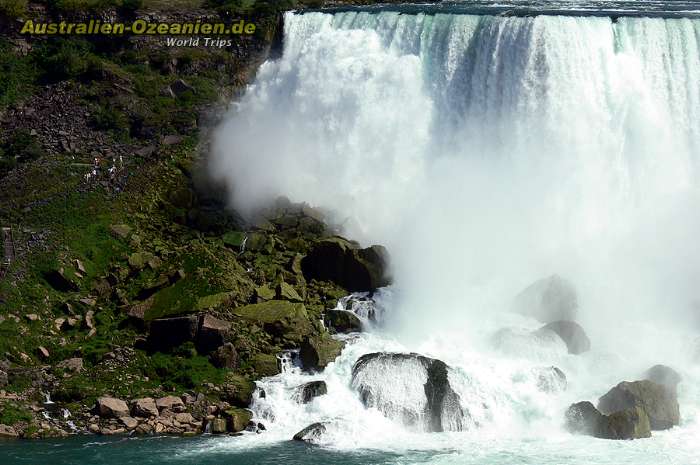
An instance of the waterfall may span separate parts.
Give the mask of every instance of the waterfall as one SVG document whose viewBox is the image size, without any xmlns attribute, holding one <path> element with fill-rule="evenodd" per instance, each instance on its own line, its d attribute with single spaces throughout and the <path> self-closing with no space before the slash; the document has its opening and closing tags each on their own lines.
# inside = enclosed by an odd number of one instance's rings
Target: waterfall
<svg viewBox="0 0 700 465">
<path fill-rule="evenodd" d="M 311 422 L 327 424 L 324 440 L 337 446 L 385 447 L 395 441 L 418 444 L 426 434 L 363 404 L 351 381 L 353 364 L 367 352 L 415 352 L 447 362 L 450 385 L 473 426 L 467 434 L 515 437 L 562 435 L 562 413 L 572 401 L 597 398 L 622 379 L 633 379 L 656 362 L 673 365 L 685 376 L 679 392 L 686 428 L 696 432 L 700 415 L 700 372 L 692 354 L 697 350 L 697 282 L 700 277 L 698 153 L 700 141 L 700 19 L 626 18 L 551 16 L 521 17 L 353 11 L 285 15 L 283 57 L 263 63 L 255 80 L 216 132 L 210 166 L 213 176 L 228 183 L 232 204 L 245 214 L 281 195 L 329 209 L 345 234 L 364 243 L 383 243 L 390 250 L 395 284 L 381 301 L 382 325 L 349 342 L 340 357 L 321 374 L 308 375 L 295 368 L 260 383 L 266 395 L 254 400 L 253 411 L 270 424 L 266 437 L 286 439 Z M 510 312 L 514 297 L 535 280 L 558 272 L 579 290 L 579 321 L 591 337 L 592 351 L 579 356 L 569 355 L 559 339 L 543 344 L 531 336 L 539 322 Z M 381 397 L 392 405 L 404 397 L 414 413 L 424 408 L 416 386 L 389 385 Z M 298 384 L 319 379 L 328 383 L 328 394 L 301 406 L 292 398 Z M 567 375 L 568 389 L 543 389 L 542 370 L 555 366 Z M 369 307 L 357 296 L 340 301 L 337 306 L 369 319 Z M 494 349 L 494 336 L 503 343 Z"/>
</svg>

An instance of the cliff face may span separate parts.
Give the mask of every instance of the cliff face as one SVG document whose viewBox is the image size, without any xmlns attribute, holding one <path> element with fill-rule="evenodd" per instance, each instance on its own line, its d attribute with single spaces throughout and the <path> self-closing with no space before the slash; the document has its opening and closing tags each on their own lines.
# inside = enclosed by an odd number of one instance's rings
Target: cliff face
<svg viewBox="0 0 700 465">
<path fill-rule="evenodd" d="M 221 202 L 222 194 L 201 180 L 208 131 L 232 97 L 241 92 L 275 41 L 280 25 L 278 13 L 266 10 L 248 13 L 261 27 L 256 35 L 234 39 L 229 47 L 169 47 L 158 37 L 86 38 L 71 36 L 56 38 L 19 36 L 15 20 L 4 17 L 5 34 L 0 39 L 0 219 L 4 256 L 0 281 L 0 435 L 26 438 L 64 435 L 76 431 L 196 434 L 208 426 L 234 432 L 247 425 L 246 408 L 254 388 L 252 380 L 278 372 L 276 354 L 306 341 L 330 338 L 319 322 L 321 312 L 349 292 L 333 282 L 306 279 L 300 261 L 318 241 L 332 234 L 318 211 L 282 199 L 254 218 L 243 219 Z M 102 15 L 133 15 L 165 22 L 217 17 L 223 12 L 203 7 L 186 13 L 144 8 L 133 13 L 110 9 Z M 288 304 L 295 309 L 273 321 L 236 316 L 247 306 L 273 301 L 277 310 Z M 33 18 L 62 19 L 66 15 L 31 3 L 28 14 Z"/>
</svg>

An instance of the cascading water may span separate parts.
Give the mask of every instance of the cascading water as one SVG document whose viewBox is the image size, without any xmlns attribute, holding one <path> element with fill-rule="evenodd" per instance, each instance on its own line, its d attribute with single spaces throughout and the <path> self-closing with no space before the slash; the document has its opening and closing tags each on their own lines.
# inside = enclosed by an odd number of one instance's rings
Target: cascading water
<svg viewBox="0 0 700 465">
<path fill-rule="evenodd" d="M 266 397 L 254 399 L 253 411 L 269 430 L 255 441 L 283 441 L 313 422 L 327 424 L 322 443 L 341 448 L 470 450 L 475 464 L 488 453 L 473 449 L 488 440 L 493 449 L 519 456 L 529 447 L 541 449 L 542 463 L 555 463 L 559 449 L 579 448 L 611 463 L 697 463 L 697 450 L 688 439 L 700 432 L 700 370 L 697 363 L 697 283 L 700 276 L 698 160 L 700 132 L 700 20 L 546 16 L 524 18 L 462 15 L 349 12 L 286 14 L 283 57 L 263 64 L 255 81 L 217 133 L 211 172 L 228 182 L 235 207 L 249 212 L 280 195 L 331 209 L 349 237 L 388 246 L 395 284 L 382 300 L 383 325 L 350 340 L 341 356 L 321 374 L 308 375 L 295 367 L 260 383 Z M 447 362 L 450 385 L 470 420 L 457 432 L 428 434 L 379 408 L 365 407 L 352 380 L 352 364 L 369 352 L 415 352 Z M 673 365 L 684 377 L 679 389 L 682 426 L 654 435 L 655 446 L 619 445 L 572 436 L 562 429 L 564 409 L 574 401 L 596 399 L 619 381 L 638 379 L 643 371 L 658 362 Z M 511 312 L 514 297 L 533 280 L 559 272 L 577 286 L 580 323 L 590 335 L 592 351 L 574 357 L 559 340 L 542 343 L 527 335 L 542 324 Z M 325 380 L 328 393 L 300 405 L 296 387 L 311 380 Z M 400 383 L 385 383 L 387 400 L 413 399 Z M 566 374 L 565 391 L 551 372 L 553 365 Z M 446 452 L 442 461 L 467 462 Z M 414 398 L 415 411 L 425 408 Z"/>
</svg>

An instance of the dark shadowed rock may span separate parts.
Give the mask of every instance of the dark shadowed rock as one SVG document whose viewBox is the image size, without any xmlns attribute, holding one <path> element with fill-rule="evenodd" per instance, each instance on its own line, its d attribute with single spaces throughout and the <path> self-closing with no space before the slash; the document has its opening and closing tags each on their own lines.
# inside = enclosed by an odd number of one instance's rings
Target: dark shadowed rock
<svg viewBox="0 0 700 465">
<path fill-rule="evenodd" d="M 652 430 L 661 430 L 668 429 L 680 423 L 679 405 L 675 394 L 661 385 L 648 380 L 643 381 L 627 382 L 620 383 L 599 399 L 598 408 L 603 414 L 609 414 L 620 411 L 639 407 L 648 415 L 650 424 Z"/>
<path fill-rule="evenodd" d="M 459 395 L 451 388 L 448 377 L 448 367 L 444 362 L 415 354 L 393 353 L 372 353 L 361 356 L 353 367 L 352 378 L 352 386 L 357 390 L 364 405 L 370 408 L 376 408 L 386 416 L 422 430 L 434 432 L 464 430 L 467 425 L 468 415 L 461 407 Z M 407 396 L 413 399 L 425 398 L 424 408 L 416 410 L 414 406 L 406 405 L 405 400 Z"/>
<path fill-rule="evenodd" d="M 322 436 L 327 431 L 326 424 L 322 423 L 315 423 L 308 426 L 294 435 L 293 440 L 297 441 L 301 441 L 309 443 L 315 443 L 319 441 Z"/>
<path fill-rule="evenodd" d="M 571 283 L 557 275 L 552 276 L 535 282 L 517 295 L 514 304 L 514 311 L 521 314 L 534 318 L 541 322 L 546 323 L 563 320 L 568 321 L 574 321 L 577 315 L 578 303 L 576 290 Z"/>
<path fill-rule="evenodd" d="M 327 384 L 323 381 L 313 381 L 297 387 L 296 397 L 299 403 L 305 404 L 310 402 L 316 397 L 327 394 Z"/>
<path fill-rule="evenodd" d="M 572 321 L 555 321 L 544 326 L 538 331 L 539 333 L 549 331 L 556 333 L 566 344 L 570 354 L 580 354 L 590 350 L 590 341 L 583 328 L 578 324 Z"/>
<path fill-rule="evenodd" d="M 570 406 L 565 415 L 567 428 L 571 433 L 588 435 L 604 439 L 632 439 L 647 438 L 651 436 L 649 420 L 643 409 L 636 407 L 615 412 L 609 415 L 604 415 L 589 402 L 580 402 Z"/>
<path fill-rule="evenodd" d="M 195 341 L 198 329 L 199 319 L 195 314 L 190 316 L 159 319 L 152 321 L 148 338 L 148 346 L 154 351 L 168 351 L 187 342 Z"/>
<path fill-rule="evenodd" d="M 325 318 L 327 326 L 340 333 L 362 332 L 362 322 L 355 314 L 349 311 L 333 309 L 325 311 Z"/>
<path fill-rule="evenodd" d="M 319 241 L 301 262 L 302 271 L 307 280 L 313 279 L 331 281 L 350 291 L 372 291 L 389 284 L 388 271 L 388 254 L 384 247 L 376 245 L 362 250 L 355 244 L 341 237 L 333 237 Z"/>
<path fill-rule="evenodd" d="M 197 349 L 202 353 L 207 353 L 212 351 L 223 345 L 231 327 L 230 323 L 226 321 L 218 319 L 210 315 L 206 314 L 200 317 L 196 341 Z"/>
<path fill-rule="evenodd" d="M 344 346 L 343 342 L 324 335 L 325 336 L 318 336 L 305 339 L 300 348 L 300 358 L 304 369 L 310 371 L 322 371 L 327 365 L 335 360 L 340 354 Z"/>
<path fill-rule="evenodd" d="M 672 392 L 676 393 L 677 386 L 682 380 L 681 376 L 677 371 L 670 367 L 663 365 L 655 365 L 644 373 L 644 378 L 651 381 L 664 386 Z"/>
<path fill-rule="evenodd" d="M 213 365 L 219 368 L 225 368 L 234 370 L 239 367 L 239 356 L 235 348 L 232 343 L 225 343 L 213 352 L 210 356 L 211 361 Z"/>
</svg>

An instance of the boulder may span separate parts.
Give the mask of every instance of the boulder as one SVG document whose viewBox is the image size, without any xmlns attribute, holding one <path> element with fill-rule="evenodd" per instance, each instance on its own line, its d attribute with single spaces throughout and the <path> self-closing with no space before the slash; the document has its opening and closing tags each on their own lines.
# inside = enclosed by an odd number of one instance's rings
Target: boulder
<svg viewBox="0 0 700 465">
<path fill-rule="evenodd" d="M 130 412 L 128 406 L 125 401 L 116 398 L 108 397 L 99 397 L 96 402 L 96 411 L 99 416 L 104 417 L 108 417 L 119 418 L 129 416 Z"/>
<path fill-rule="evenodd" d="M 217 349 L 224 344 L 226 337 L 229 333 L 231 328 L 231 323 L 216 318 L 208 314 L 204 314 L 200 318 L 196 341 L 197 350 L 201 353 L 207 353 Z"/>
<path fill-rule="evenodd" d="M 543 323 L 548 323 L 556 321 L 574 321 L 577 315 L 578 301 L 576 290 L 571 283 L 556 274 L 547 278 L 536 281 L 516 296 L 514 304 L 514 311 L 523 315 L 534 318 Z"/>
<path fill-rule="evenodd" d="M 644 379 L 652 381 L 665 387 L 674 393 L 677 391 L 677 385 L 682 381 L 682 377 L 677 371 L 670 367 L 663 365 L 655 365 L 645 372 Z"/>
<path fill-rule="evenodd" d="M 278 361 L 276 355 L 259 353 L 251 357 L 250 362 L 255 371 L 259 376 L 264 377 L 273 376 L 280 373 Z"/>
<path fill-rule="evenodd" d="M 131 430 L 135 429 L 138 425 L 138 421 L 134 418 L 129 416 L 124 416 L 126 417 L 121 417 L 120 420 L 122 423 L 127 429 L 127 430 Z"/>
<path fill-rule="evenodd" d="M 232 343 L 226 343 L 218 348 L 211 354 L 210 359 L 213 365 L 219 368 L 223 368 L 235 370 L 239 367 L 239 356 L 235 348 Z"/>
<path fill-rule="evenodd" d="M 305 442 L 310 443 L 317 443 L 323 435 L 327 432 L 326 423 L 315 423 L 308 426 L 294 435 L 292 440 Z"/>
<path fill-rule="evenodd" d="M 213 434 L 222 434 L 227 432 L 227 423 L 225 419 L 221 418 L 216 418 L 211 420 L 209 424 L 210 428 L 210 432 Z"/>
<path fill-rule="evenodd" d="M 540 390 L 544 392 L 554 393 L 558 392 L 565 391 L 567 387 L 567 378 L 563 371 L 556 367 L 552 366 L 553 367 L 534 368 L 534 372 L 537 377 L 537 385 Z"/>
<path fill-rule="evenodd" d="M 185 412 L 185 407 L 184 403 L 180 397 L 174 396 L 165 396 L 156 400 L 156 406 L 159 411 L 168 410 L 175 412 Z"/>
<path fill-rule="evenodd" d="M 574 354 L 580 354 L 590 350 L 590 341 L 583 328 L 578 324 L 572 321 L 556 321 L 543 326 L 537 333 L 541 333 L 549 331 L 556 334 L 566 343 L 569 353 Z"/>
<path fill-rule="evenodd" d="M 641 381 L 627 382 L 620 383 L 599 399 L 598 408 L 603 414 L 608 414 L 637 407 L 641 408 L 648 416 L 650 424 L 652 430 L 662 430 L 671 428 L 680 423 L 680 417 L 679 406 L 675 392 L 667 389 L 662 385 L 646 380 Z"/>
<path fill-rule="evenodd" d="M 276 290 L 276 298 L 283 300 L 286 300 L 294 302 L 302 302 L 303 298 L 299 294 L 292 285 L 285 282 L 282 282 L 277 285 Z"/>
<path fill-rule="evenodd" d="M 344 346 L 344 342 L 332 338 L 325 335 L 305 339 L 301 345 L 300 350 L 300 358 L 304 369 L 308 371 L 322 371 L 330 363 L 334 361 L 340 354 Z"/>
<path fill-rule="evenodd" d="M 569 431 L 576 434 L 583 434 L 605 439 L 632 439 L 647 438 L 651 436 L 649 420 L 643 409 L 636 407 L 615 412 L 609 415 L 604 415 L 589 402 L 580 402 L 570 406 L 566 413 L 566 426 Z"/>
<path fill-rule="evenodd" d="M 144 418 L 155 417 L 159 417 L 159 411 L 156 404 L 155 400 L 152 398 L 143 398 L 139 399 L 136 399 L 133 404 L 133 415 Z"/>
<path fill-rule="evenodd" d="M 239 307 L 234 310 L 233 314 L 238 317 L 261 327 L 270 335 L 291 343 L 299 344 L 307 337 L 317 332 L 316 328 L 304 305 L 281 300 L 271 300 L 271 301 Z"/>
<path fill-rule="evenodd" d="M 223 386 L 223 399 L 238 407 L 248 407 L 252 401 L 253 393 L 255 389 L 255 384 L 251 381 L 243 376 L 230 373 L 232 374 L 227 375 L 226 381 Z"/>
<path fill-rule="evenodd" d="M 181 79 L 176 79 L 169 87 L 175 96 L 179 97 L 183 95 L 183 94 L 187 92 L 196 93 L 196 89 Z"/>
<path fill-rule="evenodd" d="M 0 424 L 0 438 L 7 439 L 18 439 L 19 435 L 15 429 L 11 426 Z"/>
<path fill-rule="evenodd" d="M 58 269 L 46 272 L 44 275 L 45 280 L 56 290 L 60 292 L 74 292 L 79 290 L 79 282 L 76 276 L 72 275 L 62 267 Z"/>
<path fill-rule="evenodd" d="M 252 418 L 252 414 L 249 410 L 241 408 L 232 408 L 224 411 L 223 414 L 227 422 L 227 426 L 229 431 L 235 433 L 245 430 L 248 424 Z"/>
<path fill-rule="evenodd" d="M 276 292 L 267 285 L 263 285 L 255 288 L 255 294 L 256 302 L 259 303 L 271 300 L 274 300 L 276 296 Z"/>
<path fill-rule="evenodd" d="M 295 397 L 299 403 L 305 404 L 310 402 L 316 397 L 327 394 L 327 386 L 325 381 L 312 381 L 299 386 L 296 389 L 296 395 Z"/>
<path fill-rule="evenodd" d="M 334 309 L 325 311 L 325 318 L 327 326 L 333 329 L 338 333 L 342 333 L 361 332 L 363 327 L 361 321 L 357 315 L 349 311 Z"/>
<path fill-rule="evenodd" d="M 447 365 L 442 361 L 411 353 L 371 353 L 361 356 L 353 367 L 351 384 L 358 392 L 362 403 L 369 408 L 376 408 L 389 418 L 400 421 L 410 427 L 429 432 L 458 431 L 466 429 L 469 419 L 468 413 L 461 407 L 459 395 L 450 387 Z"/>
<path fill-rule="evenodd" d="M 189 316 L 158 319 L 151 321 L 150 330 L 147 343 L 152 350 L 166 352 L 187 342 L 195 341 L 197 334 L 199 319 L 195 314 Z"/>
<path fill-rule="evenodd" d="M 388 254 L 384 247 L 375 245 L 365 249 L 361 249 L 354 243 L 340 237 L 332 237 L 318 242 L 302 260 L 301 265 L 304 276 L 307 280 L 315 279 L 325 281 L 331 281 L 350 291 L 373 291 L 390 283 L 388 276 Z"/>
</svg>

